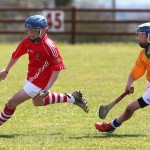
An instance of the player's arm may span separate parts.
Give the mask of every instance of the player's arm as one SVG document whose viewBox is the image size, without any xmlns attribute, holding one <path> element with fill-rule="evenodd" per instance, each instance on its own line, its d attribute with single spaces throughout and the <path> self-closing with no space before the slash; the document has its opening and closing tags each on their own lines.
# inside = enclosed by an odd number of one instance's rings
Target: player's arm
<svg viewBox="0 0 150 150">
<path fill-rule="evenodd" d="M 62 61 L 61 57 L 57 57 L 57 58 L 52 57 L 51 60 L 52 65 L 53 63 L 53 72 L 49 81 L 47 85 L 44 89 L 45 90 L 48 92 L 49 90 L 53 85 L 57 79 L 59 74 L 61 70 L 65 69 L 65 66 Z"/>
<path fill-rule="evenodd" d="M 135 81 L 131 73 L 130 73 L 128 77 L 127 83 L 125 89 L 125 91 L 130 91 L 132 94 L 132 90 L 131 86 L 134 81 Z"/>
<path fill-rule="evenodd" d="M 8 73 L 14 64 L 17 62 L 18 58 L 11 58 L 6 68 L 1 71 L 0 74 L 0 81 L 5 79 Z"/>
<path fill-rule="evenodd" d="M 20 57 L 25 54 L 27 53 L 26 46 L 26 41 L 25 40 L 27 39 L 24 39 L 18 46 L 16 49 L 12 54 L 12 56 L 6 68 L 1 71 L 0 74 L 0 81 L 5 79 L 8 73 L 12 67 L 17 61 L 19 58 Z"/>
<path fill-rule="evenodd" d="M 143 55 L 144 51 L 141 51 L 141 52 L 138 57 L 135 64 L 132 69 L 131 72 L 131 74 L 134 80 L 136 80 L 143 76 L 146 70 L 146 68 L 144 62 L 142 60 Z"/>
<path fill-rule="evenodd" d="M 133 68 L 132 68 L 131 72 L 128 77 L 127 83 L 125 89 L 125 91 L 130 90 L 128 91 L 132 91 L 131 87 L 133 82 L 143 76 L 146 70 L 146 69 L 142 61 L 142 59 L 143 51 L 141 51 L 139 55 Z"/>
<path fill-rule="evenodd" d="M 48 91 L 52 86 L 57 79 L 60 72 L 61 71 L 53 71 L 52 75 L 47 85 L 44 89 L 45 90 L 48 92 Z"/>
<path fill-rule="evenodd" d="M 56 45 L 50 40 L 49 39 L 49 43 L 48 45 L 44 45 L 47 47 L 49 56 L 49 61 L 53 68 L 53 72 L 49 81 L 47 85 L 44 89 L 45 90 L 48 92 L 48 91 L 52 86 L 57 79 L 60 72 L 60 71 L 65 69 L 66 68 L 62 60 L 62 58 L 60 54 Z M 49 46 L 50 45 L 52 46 Z"/>
<path fill-rule="evenodd" d="M 9 72 L 9 71 L 12 67 L 17 61 L 19 58 L 11 58 L 6 68 L 4 69 Z"/>
</svg>

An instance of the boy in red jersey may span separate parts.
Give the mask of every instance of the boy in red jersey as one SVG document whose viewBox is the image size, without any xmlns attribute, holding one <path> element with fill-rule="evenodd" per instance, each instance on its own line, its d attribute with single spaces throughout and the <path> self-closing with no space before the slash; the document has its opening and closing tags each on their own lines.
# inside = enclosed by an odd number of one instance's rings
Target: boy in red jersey
<svg viewBox="0 0 150 150">
<path fill-rule="evenodd" d="M 46 18 L 40 15 L 35 15 L 29 17 L 25 22 L 25 26 L 26 36 L 20 43 L 17 48 L 12 54 L 12 56 L 6 68 L 0 72 L 0 81 L 6 78 L 11 68 L 23 54 L 28 54 L 29 58 L 28 71 L 25 86 L 11 98 L 9 99 L 0 115 L 0 126 L 5 122 L 12 116 L 15 111 L 16 107 L 20 104 L 29 99 L 32 98 L 33 104 L 36 106 L 44 106 L 50 104 L 64 102 L 69 102 L 79 106 L 88 114 L 88 106 L 86 101 L 83 97 L 81 91 L 75 91 L 71 94 L 66 94 L 54 93 L 48 92 L 56 80 L 61 70 L 65 69 L 65 66 L 62 60 L 62 58 L 58 49 L 54 42 L 49 38 L 46 33 L 48 29 L 47 21 Z"/>
<path fill-rule="evenodd" d="M 101 123 L 95 123 L 95 128 L 101 132 L 112 132 L 117 128 L 124 122 L 131 118 L 135 111 L 141 108 L 143 108 L 149 105 L 150 105 L 150 22 L 147 23 L 145 23 L 138 26 L 137 31 L 137 39 L 139 44 L 142 48 L 142 49 L 139 55 L 135 64 L 132 69 L 130 74 L 129 74 L 125 89 L 126 90 L 128 90 L 132 92 L 131 85 L 132 87 L 133 82 L 143 76 L 145 73 L 146 71 L 146 76 L 147 84 L 146 91 L 143 96 L 132 102 L 127 106 L 125 110 L 119 117 L 115 119 L 110 122 L 106 123 L 105 122 Z"/>
</svg>

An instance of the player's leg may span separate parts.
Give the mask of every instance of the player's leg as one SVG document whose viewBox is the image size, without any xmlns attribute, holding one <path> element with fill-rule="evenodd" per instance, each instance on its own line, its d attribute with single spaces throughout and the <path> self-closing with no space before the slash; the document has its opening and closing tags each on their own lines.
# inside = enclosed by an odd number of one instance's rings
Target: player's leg
<svg viewBox="0 0 150 150">
<path fill-rule="evenodd" d="M 0 115 L 0 125 L 1 125 L 5 122 L 10 118 L 11 118 L 11 117 L 15 111 L 16 107 L 23 102 L 31 98 L 26 94 L 24 90 L 21 90 L 18 92 L 9 100 L 8 101 L 5 106 L 3 110 Z"/>
<path fill-rule="evenodd" d="M 75 98 L 70 94 L 67 94 L 59 93 L 52 92 L 48 94 L 49 95 L 45 97 L 44 100 L 45 105 L 57 103 L 66 103 L 64 102 L 74 103 L 75 102 Z"/>
<path fill-rule="evenodd" d="M 69 95 L 65 94 L 59 93 L 52 92 L 48 93 L 46 97 L 43 98 L 39 96 L 35 98 L 32 99 L 34 105 L 37 106 L 44 106 L 50 104 L 59 103 L 63 103 L 68 102 L 73 103 L 75 102 L 75 98 L 71 95 L 67 96 Z"/>
<path fill-rule="evenodd" d="M 123 113 L 118 117 L 117 122 L 117 123 L 121 124 L 125 121 L 131 118 L 133 114 L 137 109 L 141 108 L 141 107 L 138 100 L 137 100 L 133 102 L 128 105 Z"/>
<path fill-rule="evenodd" d="M 133 102 L 128 105 L 123 113 L 117 118 L 108 123 L 96 123 L 95 125 L 96 129 L 102 132 L 110 132 L 114 131 L 118 126 L 119 128 L 121 124 L 131 118 L 135 111 L 141 108 L 143 108 L 149 105 L 150 104 L 150 100 L 148 103 L 147 98 L 145 99 L 143 94 L 143 97 L 142 97 L 137 100 Z M 146 97 L 150 94 L 148 92 L 148 95 L 146 91 L 145 96 L 146 94 L 145 98 Z"/>
<path fill-rule="evenodd" d="M 79 106 L 80 107 L 86 112 L 88 112 L 88 106 L 86 101 L 83 97 L 81 92 L 79 91 L 75 91 L 71 94 L 67 94 L 57 93 L 53 93 L 55 92 L 48 93 L 46 97 L 42 98 L 40 96 L 32 99 L 34 105 L 37 106 L 44 106 L 50 104 L 59 103 L 63 103 L 67 102 L 72 103 Z"/>
<path fill-rule="evenodd" d="M 150 82 L 147 82 L 146 88 L 147 90 L 142 97 L 137 100 L 133 102 L 128 105 L 123 113 L 117 118 L 108 123 L 95 123 L 95 125 L 96 129 L 100 131 L 101 132 L 111 132 L 113 131 L 118 127 L 124 122 L 131 118 L 134 112 L 139 109 L 142 108 L 146 107 L 146 106 L 150 105 Z"/>
<path fill-rule="evenodd" d="M 135 101 L 128 105 L 124 113 L 119 116 L 118 119 L 114 119 L 117 121 L 113 121 L 116 122 L 116 124 L 117 126 L 117 123 L 120 124 L 121 124 L 125 121 L 131 118 L 133 114 L 137 109 L 146 107 L 147 106 L 150 104 L 150 84 L 148 81 L 146 87 L 147 90 L 143 96 L 136 101 Z M 112 123 L 113 126 L 113 122 Z M 115 128 L 115 125 L 114 126 Z"/>
</svg>

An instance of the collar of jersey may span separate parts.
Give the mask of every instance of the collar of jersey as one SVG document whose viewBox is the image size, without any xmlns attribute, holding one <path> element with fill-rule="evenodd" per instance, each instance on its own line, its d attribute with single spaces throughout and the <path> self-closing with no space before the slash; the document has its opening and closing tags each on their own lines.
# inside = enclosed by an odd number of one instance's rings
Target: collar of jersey
<svg viewBox="0 0 150 150">
<path fill-rule="evenodd" d="M 150 54 L 146 53 L 148 52 L 148 48 L 149 47 L 145 48 L 145 54 L 147 58 L 150 58 Z"/>
</svg>

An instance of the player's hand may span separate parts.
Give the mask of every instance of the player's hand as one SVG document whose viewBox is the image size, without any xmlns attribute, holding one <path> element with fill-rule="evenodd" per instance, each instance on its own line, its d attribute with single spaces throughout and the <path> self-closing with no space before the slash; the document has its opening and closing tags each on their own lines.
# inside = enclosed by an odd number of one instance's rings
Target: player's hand
<svg viewBox="0 0 150 150">
<path fill-rule="evenodd" d="M 134 88 L 130 86 L 126 86 L 125 91 L 129 91 L 129 94 L 134 93 Z"/>
<path fill-rule="evenodd" d="M 48 93 L 46 90 L 41 90 L 35 98 L 34 96 L 34 100 L 41 100 L 48 95 L 49 91 Z"/>
<path fill-rule="evenodd" d="M 5 79 L 8 74 L 8 73 L 4 68 L 1 72 L 0 70 L 0 81 Z"/>
<path fill-rule="evenodd" d="M 49 92 L 45 90 L 41 90 L 39 93 L 39 96 L 43 98 L 47 96 Z"/>
</svg>

